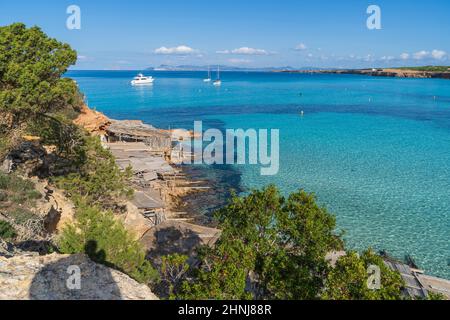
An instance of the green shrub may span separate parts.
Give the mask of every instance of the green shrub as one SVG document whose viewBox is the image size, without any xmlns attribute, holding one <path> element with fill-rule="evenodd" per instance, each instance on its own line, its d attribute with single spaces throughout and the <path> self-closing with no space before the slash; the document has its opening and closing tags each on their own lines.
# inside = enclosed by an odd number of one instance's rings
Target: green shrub
<svg viewBox="0 0 450 320">
<path fill-rule="evenodd" d="M 133 194 L 133 190 L 129 186 L 129 180 L 132 174 L 130 168 L 123 173 L 115 162 L 115 160 L 111 153 L 103 148 L 98 137 L 85 137 L 85 143 L 80 152 L 81 163 L 76 173 L 72 173 L 55 179 L 58 187 L 65 190 L 68 196 L 75 202 L 82 201 L 97 206 L 102 206 L 102 208 L 110 208 L 113 203 L 118 199 L 122 197 L 127 198 Z"/>
<path fill-rule="evenodd" d="M 13 210 L 17 207 L 21 208 L 34 206 L 35 202 L 43 196 L 35 189 L 33 182 L 27 180 L 20 177 L 15 174 L 6 174 L 0 173 L 0 207 L 5 209 L 9 211 Z"/>
<path fill-rule="evenodd" d="M 335 230 L 335 218 L 324 208 L 317 204 L 315 196 L 301 190 L 292 194 L 285 199 L 274 185 L 260 190 L 255 190 L 244 198 L 233 197 L 227 206 L 215 213 L 221 230 L 221 236 L 212 248 L 204 248 L 197 252 L 198 265 L 192 273 L 191 281 L 184 281 L 180 297 L 190 299 L 223 299 L 228 300 L 253 298 L 259 300 L 306 300 L 317 299 L 323 285 L 323 276 L 327 271 L 326 254 L 331 251 L 340 250 L 344 244 Z M 248 281 L 250 278 L 254 279 L 250 290 Z"/>
<path fill-rule="evenodd" d="M 22 124 L 31 122 L 40 115 L 54 113 L 65 109 L 80 106 L 81 98 L 76 83 L 69 79 L 63 77 L 70 66 L 75 64 L 77 60 L 77 53 L 68 45 L 49 37 L 38 27 L 27 28 L 23 23 L 15 23 L 11 25 L 0 27 L 0 111 L 12 113 L 13 117 L 12 126 L 19 128 Z"/>
<path fill-rule="evenodd" d="M 328 300 L 399 300 L 403 299 L 402 290 L 404 283 L 399 273 L 390 269 L 384 262 L 382 258 L 370 249 L 360 255 L 352 251 L 348 252 L 346 256 L 342 257 L 337 261 L 336 265 L 328 274 L 325 283 L 325 287 L 322 293 L 322 298 Z M 367 286 L 368 276 L 368 271 L 369 266 L 377 266 L 380 270 L 380 288 L 377 290 L 372 290 Z"/>
<path fill-rule="evenodd" d="M 61 236 L 58 240 L 58 245 L 61 252 L 66 254 L 85 253 L 94 261 L 104 264 L 117 269 L 127 274 L 139 282 L 144 283 L 156 283 L 158 276 L 157 272 L 146 259 L 146 253 L 142 246 L 138 241 L 134 240 L 132 236 L 125 228 L 122 223 L 118 221 L 114 218 L 114 214 L 108 211 L 104 212 L 97 208 L 81 203 L 77 209 L 75 223 L 66 227 L 63 231 Z"/>
<path fill-rule="evenodd" d="M 399 69 L 408 70 L 420 71 L 435 72 L 447 72 L 450 70 L 450 66 L 422 66 L 418 67 L 403 67 Z"/>
<path fill-rule="evenodd" d="M 9 218 L 13 219 L 16 224 L 22 225 L 26 223 L 27 221 L 36 219 L 38 217 L 34 213 L 27 209 L 22 207 L 15 207 L 15 208 L 8 210 L 6 214 Z"/>
<path fill-rule="evenodd" d="M 10 145 L 10 141 L 7 137 L 6 138 L 2 132 L 3 130 L 1 124 L 0 126 L 0 161 L 2 161 L 6 156 L 8 152 Z"/>
<path fill-rule="evenodd" d="M 13 227 L 9 222 L 0 220 L 0 239 L 6 240 L 10 240 L 16 237 L 16 233 Z"/>
</svg>

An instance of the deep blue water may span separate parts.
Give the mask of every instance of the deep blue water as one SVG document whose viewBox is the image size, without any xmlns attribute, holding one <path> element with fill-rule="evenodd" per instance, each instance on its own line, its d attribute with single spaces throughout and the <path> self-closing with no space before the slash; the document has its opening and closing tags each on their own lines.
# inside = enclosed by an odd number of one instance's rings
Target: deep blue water
<svg viewBox="0 0 450 320">
<path fill-rule="evenodd" d="M 113 118 L 122 119 L 139 119 L 163 128 L 176 127 L 191 128 L 194 120 L 203 120 L 207 126 L 222 128 L 280 128 L 280 172 L 276 176 L 262 177 L 257 166 L 236 166 L 243 189 L 260 187 L 275 182 L 285 194 L 300 188 L 316 193 L 320 202 L 337 216 L 338 226 L 346 231 L 345 237 L 349 247 L 360 250 L 369 247 L 385 250 L 400 258 L 409 253 L 429 274 L 450 278 L 450 81 L 437 79 L 404 79 L 369 77 L 353 75 L 309 75 L 266 73 L 222 73 L 222 88 L 216 88 L 201 81 L 207 74 L 200 72 L 149 72 L 157 79 L 153 86 L 133 87 L 128 83 L 137 72 L 123 71 L 72 71 L 67 74 L 76 80 L 87 97 L 89 105 Z M 299 114 L 302 109 L 305 113 L 303 118 Z"/>
</svg>

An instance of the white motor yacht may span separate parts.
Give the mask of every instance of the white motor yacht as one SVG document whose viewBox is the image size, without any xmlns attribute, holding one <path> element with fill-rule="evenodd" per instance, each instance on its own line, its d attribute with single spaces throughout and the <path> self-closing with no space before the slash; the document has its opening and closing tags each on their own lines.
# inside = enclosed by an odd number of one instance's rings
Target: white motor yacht
<svg viewBox="0 0 450 320">
<path fill-rule="evenodd" d="M 144 74 L 138 74 L 131 82 L 132 85 L 148 84 L 152 84 L 153 83 L 155 79 L 151 76 L 148 77 L 143 75 Z"/>
</svg>

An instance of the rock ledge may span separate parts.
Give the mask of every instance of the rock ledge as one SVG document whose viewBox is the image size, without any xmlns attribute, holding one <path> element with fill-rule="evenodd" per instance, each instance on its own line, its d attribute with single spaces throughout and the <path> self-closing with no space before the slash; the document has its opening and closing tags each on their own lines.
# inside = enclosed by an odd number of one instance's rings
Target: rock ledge
<svg viewBox="0 0 450 320">
<path fill-rule="evenodd" d="M 8 258 L 0 257 L 0 300 L 159 300 L 147 286 L 140 284 L 123 273 L 93 262 L 85 255 L 81 254 L 75 255 L 63 255 L 55 254 L 44 256 L 27 254 Z M 81 271 L 79 279 L 81 289 L 69 289 L 67 285 L 69 279 L 69 288 L 73 282 L 73 267 Z"/>
</svg>

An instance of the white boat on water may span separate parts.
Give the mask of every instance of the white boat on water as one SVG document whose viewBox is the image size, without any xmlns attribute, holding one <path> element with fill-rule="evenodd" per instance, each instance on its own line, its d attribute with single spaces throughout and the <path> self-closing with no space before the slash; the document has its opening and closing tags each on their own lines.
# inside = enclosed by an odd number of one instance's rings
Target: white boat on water
<svg viewBox="0 0 450 320">
<path fill-rule="evenodd" d="M 213 85 L 217 87 L 222 85 L 222 81 L 220 79 L 220 66 L 218 66 L 217 76 L 217 80 L 213 82 Z"/>
<path fill-rule="evenodd" d="M 212 81 L 211 77 L 211 73 L 209 65 L 208 67 L 208 78 L 204 79 L 203 81 L 206 83 L 208 83 Z"/>
<path fill-rule="evenodd" d="M 150 84 L 152 84 L 153 83 L 155 79 L 151 76 L 148 77 L 143 75 L 144 74 L 138 74 L 131 82 L 132 85 Z"/>
</svg>

